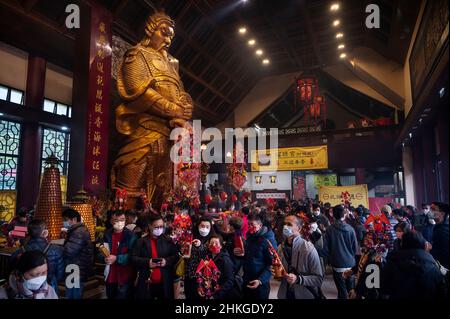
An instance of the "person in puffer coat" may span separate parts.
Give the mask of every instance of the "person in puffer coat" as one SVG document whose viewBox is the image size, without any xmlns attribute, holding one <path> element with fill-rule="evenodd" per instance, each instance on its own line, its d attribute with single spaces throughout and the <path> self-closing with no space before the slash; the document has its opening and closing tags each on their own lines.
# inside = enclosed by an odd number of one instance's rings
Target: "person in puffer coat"
<svg viewBox="0 0 450 319">
<path fill-rule="evenodd" d="M 11 260 L 14 264 L 22 254 L 27 251 L 37 250 L 43 252 L 47 259 L 48 263 L 47 281 L 53 288 L 58 295 L 58 282 L 64 279 L 65 271 L 65 267 L 63 255 L 63 247 L 49 243 L 47 239 L 49 233 L 46 222 L 40 219 L 33 219 L 28 225 L 28 233 L 30 237 L 23 247 L 14 252 L 11 257 Z"/>
<path fill-rule="evenodd" d="M 438 265 L 432 255 L 425 250 L 426 243 L 423 237 L 419 232 L 412 231 L 402 236 L 402 241 L 400 250 L 392 252 L 388 257 L 387 263 L 381 272 L 381 280 L 380 285 L 383 293 L 390 299 L 427 299 L 431 300 L 442 299 L 447 299 L 448 295 L 448 288 L 445 283 L 443 276 Z"/>
<path fill-rule="evenodd" d="M 69 265 L 75 265 L 79 267 L 80 275 L 79 281 L 80 285 L 77 287 L 67 287 L 68 281 L 67 279 L 72 279 L 71 273 L 67 274 L 66 283 L 66 299 L 82 299 L 83 285 L 92 274 L 93 272 L 94 261 L 93 248 L 89 232 L 81 221 L 81 217 L 79 213 L 72 209 L 68 209 L 63 212 L 64 227 L 68 229 L 64 246 L 64 259 L 66 267 Z M 77 285 L 77 279 L 72 283 Z"/>
</svg>

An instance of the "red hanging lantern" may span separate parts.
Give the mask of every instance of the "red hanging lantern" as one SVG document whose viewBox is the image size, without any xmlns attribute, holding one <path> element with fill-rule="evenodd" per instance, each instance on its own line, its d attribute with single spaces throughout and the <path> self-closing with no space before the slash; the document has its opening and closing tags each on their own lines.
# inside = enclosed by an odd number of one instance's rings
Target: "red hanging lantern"
<svg viewBox="0 0 450 319">
<path fill-rule="evenodd" d="M 212 196 L 210 194 L 206 194 L 205 197 L 205 202 L 208 206 L 212 201 Z"/>
<path fill-rule="evenodd" d="M 304 105 L 308 105 L 314 103 L 314 99 L 317 94 L 318 96 L 318 82 L 316 78 L 314 77 L 305 77 L 297 80 L 297 85 L 299 92 L 299 96 L 300 102 Z"/>
<path fill-rule="evenodd" d="M 226 192 L 222 191 L 220 194 L 220 198 L 222 201 L 226 201 L 227 197 L 228 199 L 228 194 Z"/>
<path fill-rule="evenodd" d="M 231 198 L 231 201 L 234 202 L 232 203 L 237 202 L 238 198 L 236 194 L 233 194 Z"/>
</svg>

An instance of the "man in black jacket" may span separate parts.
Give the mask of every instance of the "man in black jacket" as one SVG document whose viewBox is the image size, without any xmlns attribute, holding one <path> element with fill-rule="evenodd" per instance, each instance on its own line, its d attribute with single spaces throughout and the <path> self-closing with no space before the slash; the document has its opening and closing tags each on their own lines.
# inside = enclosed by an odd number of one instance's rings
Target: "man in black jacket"
<svg viewBox="0 0 450 319">
<path fill-rule="evenodd" d="M 64 260 L 66 266 L 66 271 L 72 271 L 67 274 L 66 281 L 66 299 L 81 299 L 83 292 L 83 285 L 92 273 L 94 264 L 93 260 L 93 247 L 89 232 L 81 221 L 81 217 L 79 213 L 72 209 L 66 209 L 62 215 L 64 223 L 64 227 L 68 230 L 64 246 Z M 77 267 L 79 271 L 79 278 L 77 275 Z M 70 264 L 71 268 L 67 268 Z"/>
<path fill-rule="evenodd" d="M 151 215 L 146 218 L 146 222 L 148 229 L 148 235 L 138 240 L 134 246 L 131 253 L 131 262 L 135 265 L 137 272 L 136 287 L 135 294 L 137 299 L 174 299 L 174 277 L 175 273 L 174 268 L 179 259 L 177 246 L 169 239 L 164 234 L 164 222 L 161 216 L 157 215 Z"/>
<path fill-rule="evenodd" d="M 432 246 L 431 255 L 445 267 L 448 269 L 449 267 L 449 222 L 448 218 L 449 214 L 449 205 L 444 203 L 436 202 L 432 202 L 431 208 L 436 224 L 433 231 L 432 241 Z"/>
<path fill-rule="evenodd" d="M 357 251 L 357 240 L 355 230 L 345 222 L 346 217 L 344 208 L 342 205 L 338 205 L 333 208 L 333 216 L 335 221 L 327 230 L 324 236 L 324 247 L 320 254 L 322 256 L 326 258 L 333 268 L 333 276 L 338 292 L 338 299 L 348 299 L 348 291 L 353 288 L 353 279 L 351 276 L 347 277 L 344 274 L 350 270 L 355 266 L 355 255 Z"/>
<path fill-rule="evenodd" d="M 400 250 L 392 252 L 388 257 L 387 262 L 381 272 L 381 279 L 380 286 L 383 293 L 390 299 L 426 299 L 433 300 L 446 298 L 447 292 L 447 288 L 443 281 L 443 277 L 434 259 L 425 249 L 425 241 L 423 237 L 419 232 L 411 231 L 403 235 Z"/>
</svg>

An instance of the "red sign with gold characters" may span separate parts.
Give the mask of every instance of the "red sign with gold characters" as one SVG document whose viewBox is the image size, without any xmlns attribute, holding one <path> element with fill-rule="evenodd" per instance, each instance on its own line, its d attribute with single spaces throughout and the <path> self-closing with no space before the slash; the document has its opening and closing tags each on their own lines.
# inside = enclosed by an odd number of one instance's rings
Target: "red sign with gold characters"
<svg viewBox="0 0 450 319">
<path fill-rule="evenodd" d="M 101 7 L 93 6 L 91 9 L 91 30 L 90 53 L 89 82 L 87 118 L 86 150 L 85 173 L 85 180 L 84 185 L 87 192 L 91 195 L 99 195 L 101 191 L 105 190 L 107 186 L 107 174 L 109 111 L 111 78 L 112 48 L 111 50 L 112 38 L 112 18 L 110 13 Z"/>
</svg>

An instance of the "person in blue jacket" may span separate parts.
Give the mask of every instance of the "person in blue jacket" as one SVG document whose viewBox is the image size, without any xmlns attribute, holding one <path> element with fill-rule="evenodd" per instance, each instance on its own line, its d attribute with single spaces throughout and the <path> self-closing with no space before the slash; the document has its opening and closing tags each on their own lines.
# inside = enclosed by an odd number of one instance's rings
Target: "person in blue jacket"
<svg viewBox="0 0 450 319">
<path fill-rule="evenodd" d="M 277 245 L 273 231 L 264 226 L 261 217 L 258 215 L 251 215 L 248 220 L 249 229 L 248 230 L 247 239 L 245 243 L 245 252 L 243 266 L 243 291 L 244 299 L 269 299 L 270 287 L 269 281 L 272 275 L 271 270 L 272 261 L 273 257 L 269 249 L 269 241 L 276 250 Z"/>
<path fill-rule="evenodd" d="M 33 219 L 28 225 L 28 231 L 29 239 L 24 246 L 20 248 L 12 254 L 11 260 L 14 261 L 18 259 L 20 255 L 27 251 L 37 250 L 42 252 L 46 256 L 48 263 L 47 281 L 53 288 L 58 295 L 58 282 L 64 279 L 65 275 L 65 266 L 63 252 L 63 248 L 64 247 L 49 243 L 47 238 L 49 233 L 47 223 L 41 219 Z"/>
</svg>

